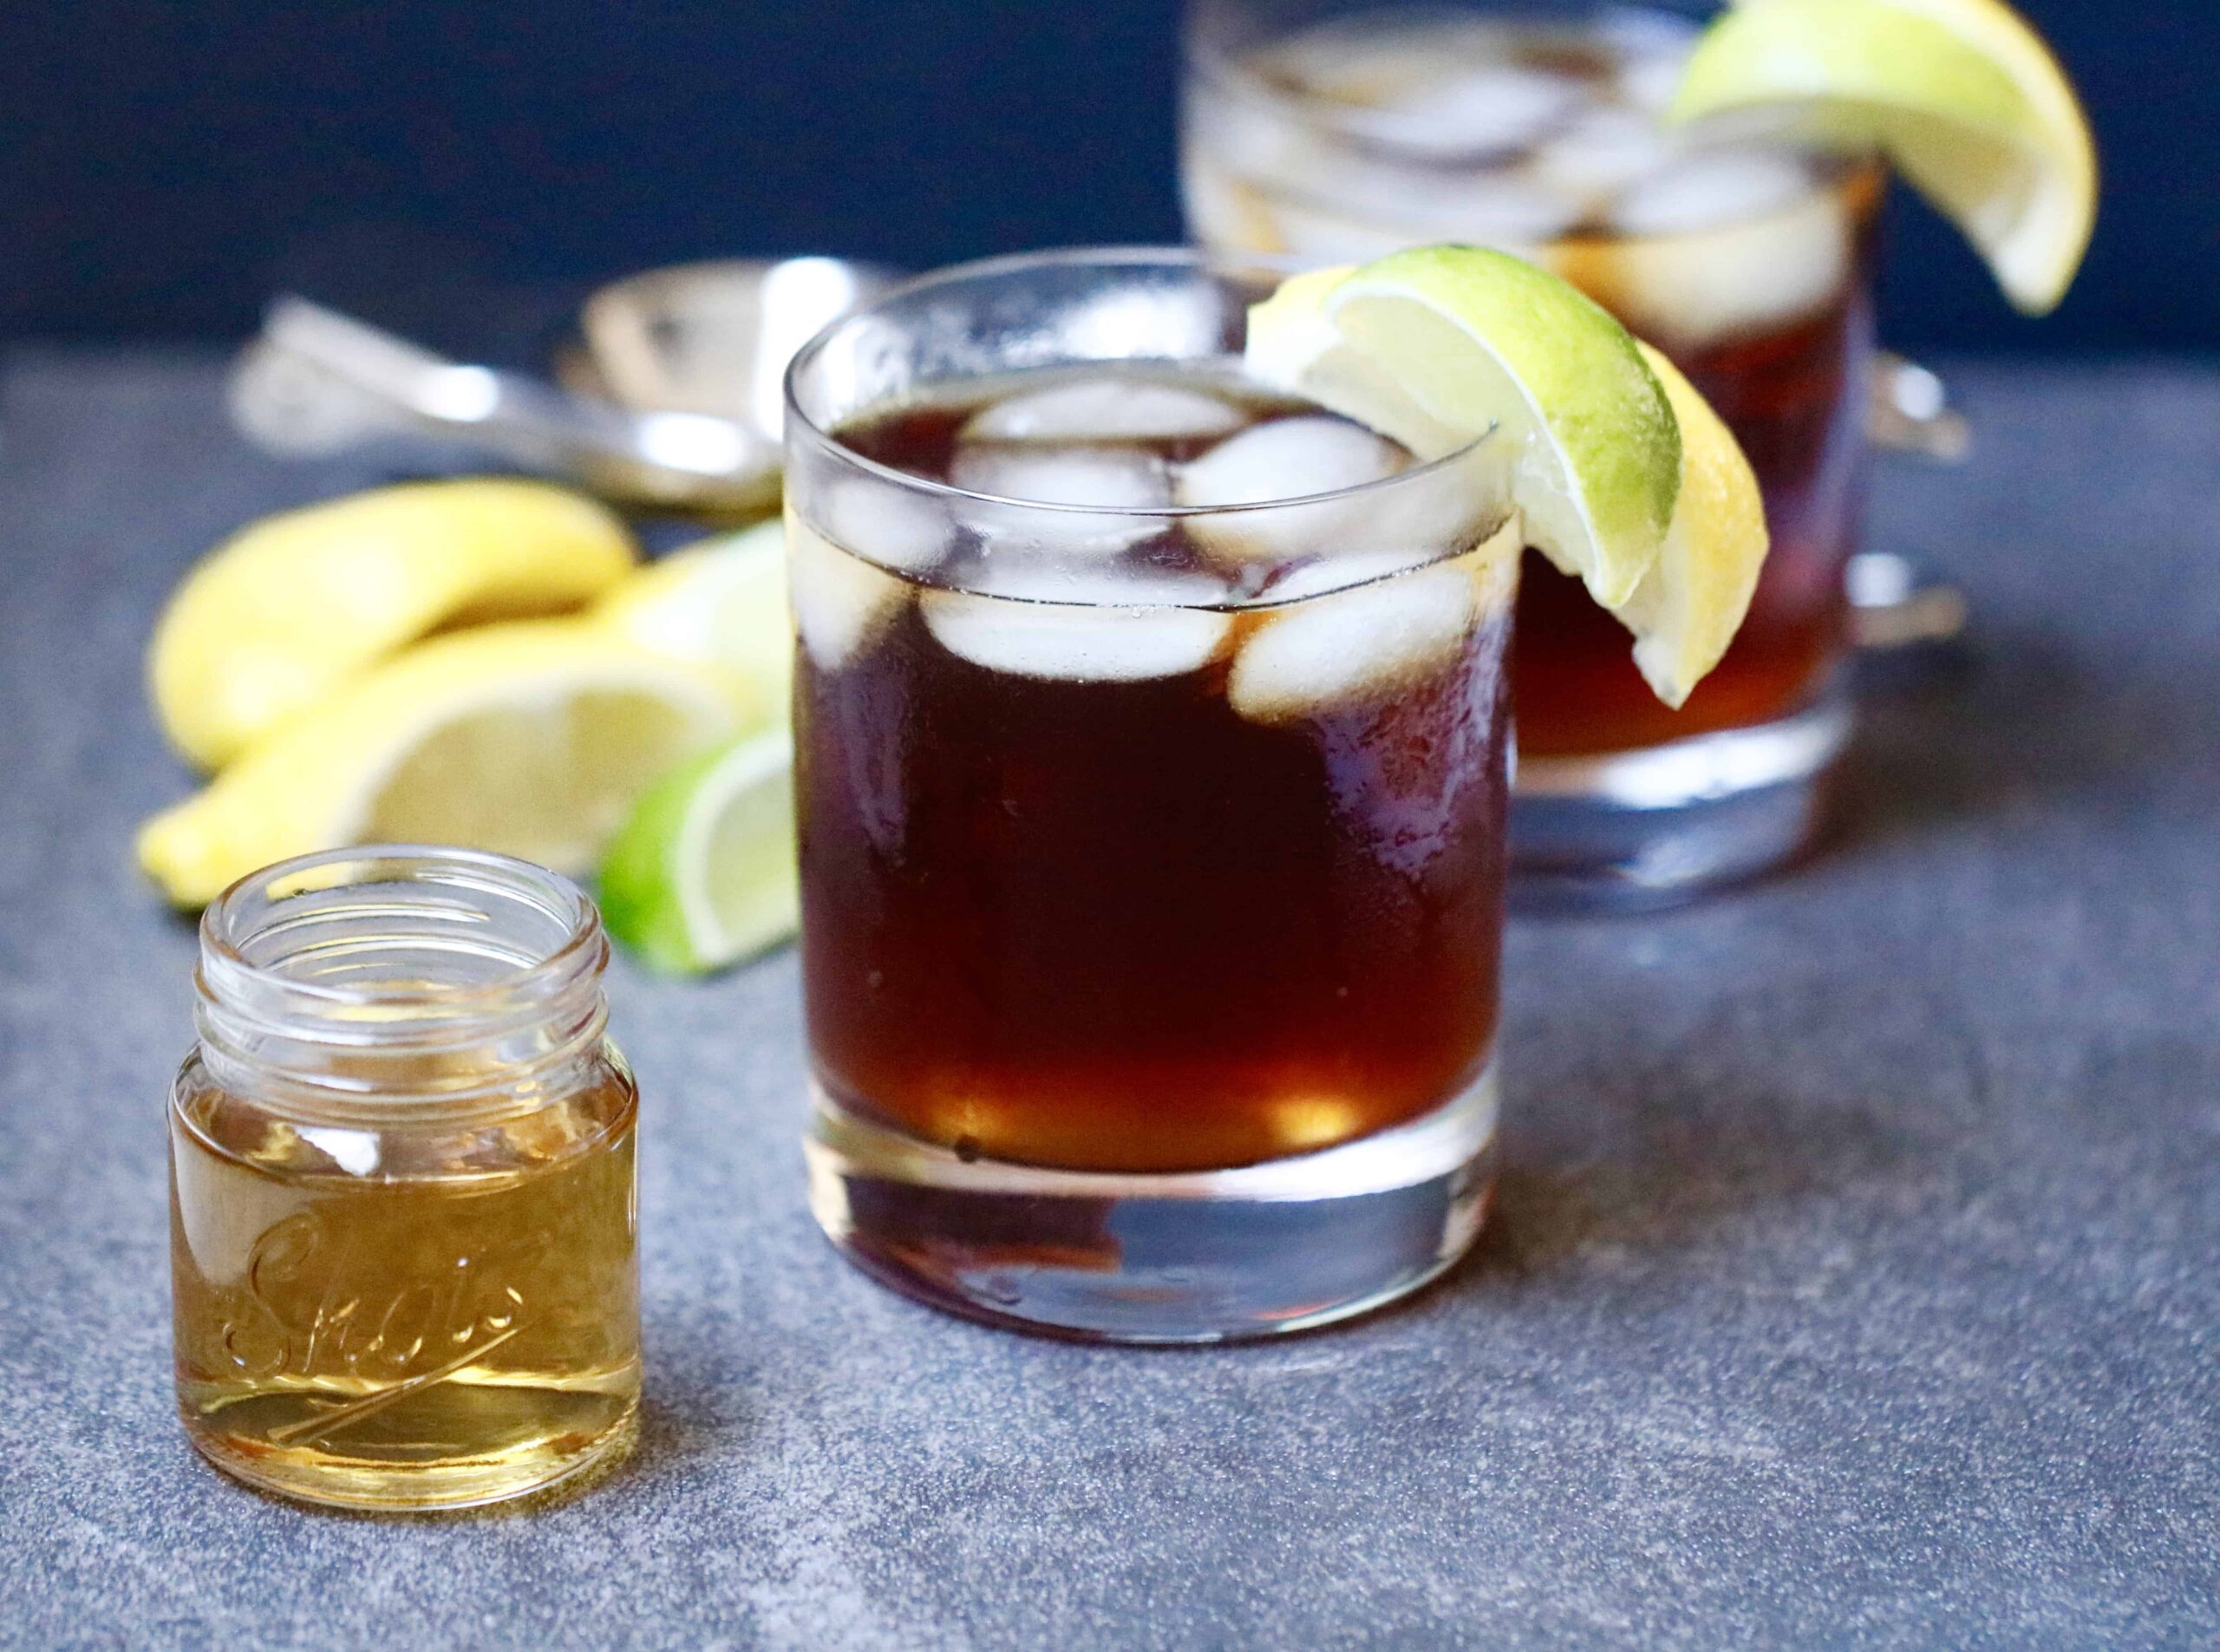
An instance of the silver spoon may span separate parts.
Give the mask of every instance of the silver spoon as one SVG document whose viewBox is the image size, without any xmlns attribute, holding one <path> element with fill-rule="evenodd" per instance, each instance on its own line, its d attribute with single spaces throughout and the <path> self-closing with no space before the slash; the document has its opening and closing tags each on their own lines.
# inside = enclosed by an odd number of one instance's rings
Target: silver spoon
<svg viewBox="0 0 2220 1652">
<path fill-rule="evenodd" d="M 257 444 L 280 454 L 326 454 L 398 433 L 433 436 L 571 480 L 620 501 L 722 513 L 761 510 L 776 501 L 780 458 L 778 382 L 793 351 L 820 327 L 885 283 L 878 271 L 824 258 L 660 271 L 604 290 L 587 307 L 589 345 L 607 349 L 594 375 L 615 398 L 569 391 L 532 376 L 451 360 L 364 322 L 291 295 L 278 297 L 233 371 L 229 399 L 234 422 Z M 724 402 L 692 407 L 658 401 L 656 353 L 662 343 L 691 372 L 698 403 L 710 372 L 722 375 Z M 629 295 L 658 295 L 682 276 L 699 312 L 686 327 L 667 306 L 658 314 Z"/>
</svg>

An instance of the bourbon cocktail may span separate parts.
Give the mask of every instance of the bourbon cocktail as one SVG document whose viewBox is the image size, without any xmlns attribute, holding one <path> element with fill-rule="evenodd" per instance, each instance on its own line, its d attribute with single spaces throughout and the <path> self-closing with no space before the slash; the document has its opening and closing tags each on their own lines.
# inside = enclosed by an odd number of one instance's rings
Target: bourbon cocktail
<svg viewBox="0 0 2220 1652">
<path fill-rule="evenodd" d="M 1485 442 L 1426 465 L 1361 426 L 1244 383 L 1237 370 L 1244 310 L 1276 278 L 1167 253 L 1058 255 L 965 268 L 916 284 L 826 334 L 797 361 L 790 389 L 788 481 L 805 999 L 817 1108 L 810 1143 L 816 1213 L 853 1260 L 911 1293 L 978 1316 L 1118 1341 L 1204 1340 L 1296 1328 L 1360 1310 L 1430 1277 L 1469 1241 L 1490 1186 L 1506 792 L 1505 655 L 1519 549 Z"/>
</svg>

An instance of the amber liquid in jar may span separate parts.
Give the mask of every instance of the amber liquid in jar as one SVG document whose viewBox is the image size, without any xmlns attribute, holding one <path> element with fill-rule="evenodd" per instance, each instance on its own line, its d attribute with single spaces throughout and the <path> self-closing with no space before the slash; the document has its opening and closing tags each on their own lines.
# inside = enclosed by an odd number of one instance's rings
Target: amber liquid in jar
<svg viewBox="0 0 2220 1652">
<path fill-rule="evenodd" d="M 219 1089 L 201 1085 L 182 1096 L 172 1116 L 173 1277 L 180 1403 L 199 1447 L 250 1479 L 310 1480 L 332 1497 L 368 1503 L 478 1501 L 541 1481 L 631 1420 L 640 1381 L 633 1199 L 635 1091 L 628 1076 L 613 1068 L 591 1090 L 484 1133 L 490 1140 L 369 1177 L 349 1173 L 317 1131 L 272 1121 Z"/>
<path fill-rule="evenodd" d="M 356 1048 L 337 1040 L 317 1059 L 324 1019 L 363 1006 L 289 1004 L 218 1039 L 205 1010 L 203 1044 L 180 1071 L 170 1107 L 173 1287 L 178 1406 L 192 1443 L 220 1468 L 262 1488 L 313 1501 L 384 1509 L 472 1506 L 546 1485 L 618 1453 L 630 1438 L 641 1385 L 634 1139 L 637 1091 L 620 1056 L 597 1035 L 597 987 L 579 1039 L 576 983 L 555 989 L 552 1036 L 531 1025 L 532 1004 L 505 1016 L 499 1001 L 460 1046 L 436 1050 Z M 414 1015 L 392 998 L 352 1027 L 356 1035 L 406 1043 Z M 283 1063 L 241 1057 L 282 1048 Z M 254 1041 L 264 1022 L 281 1030 Z"/>
</svg>

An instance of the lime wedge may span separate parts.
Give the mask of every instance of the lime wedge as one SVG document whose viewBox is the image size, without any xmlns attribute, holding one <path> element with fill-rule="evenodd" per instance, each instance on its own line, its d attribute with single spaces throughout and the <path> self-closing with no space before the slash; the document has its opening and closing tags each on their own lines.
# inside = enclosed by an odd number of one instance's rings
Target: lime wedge
<svg viewBox="0 0 2220 1652">
<path fill-rule="evenodd" d="M 2012 302 L 2027 313 L 2046 313 L 2059 304 L 2082 261 L 2093 226 L 2098 185 L 2093 140 L 2072 86 L 2039 35 L 2002 0 L 1746 0 L 1712 23 L 1690 57 L 1671 111 L 1677 121 L 1766 110 L 1818 142 L 1850 149 L 1879 148 L 1977 246 Z"/>
<path fill-rule="evenodd" d="M 1250 313 L 1249 361 L 1259 375 L 1391 435 L 1426 457 L 1453 450 L 1493 427 L 1515 468 L 1510 489 L 1531 543 L 1584 580 L 1592 596 L 1634 632 L 1636 661 L 1660 699 L 1677 707 L 1723 654 L 1746 614 L 1768 543 L 1760 498 L 1751 467 L 1721 420 L 1671 364 L 1560 280 L 1501 253 L 1460 246 L 1402 251 L 1354 271 L 1318 271 L 1292 278 Z"/>
<path fill-rule="evenodd" d="M 1531 542 L 1565 571 L 1581 577 L 1597 602 L 1614 610 L 1629 599 L 1656 559 L 1672 516 L 1681 470 L 1680 429 L 1665 389 L 1622 324 L 1567 284 L 1505 253 L 1446 245 L 1400 251 L 1359 268 L 1314 272 L 1291 279 L 1251 312 L 1245 362 L 1252 374 L 1391 435 L 1423 459 L 1442 456 L 1493 428 Z"/>
<path fill-rule="evenodd" d="M 610 932 L 655 967 L 673 973 L 697 973 L 729 966 L 791 937 L 798 924 L 791 741 L 784 731 L 755 735 L 672 771 L 644 796 L 610 848 L 600 872 L 600 900 Z"/>
</svg>

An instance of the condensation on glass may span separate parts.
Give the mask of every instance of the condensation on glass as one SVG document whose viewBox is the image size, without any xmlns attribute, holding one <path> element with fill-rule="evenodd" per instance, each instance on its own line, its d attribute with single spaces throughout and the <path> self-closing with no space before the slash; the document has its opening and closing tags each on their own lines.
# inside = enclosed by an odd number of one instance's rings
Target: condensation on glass
<svg viewBox="0 0 2220 1652">
<path fill-rule="evenodd" d="M 488 852 L 408 846 L 333 851 L 280 864 L 235 885 L 203 917 L 196 1045 L 177 1075 L 169 1106 L 177 1401 L 190 1440 L 215 1466 L 260 1488 L 311 1501 L 370 1508 L 418 1509 L 480 1505 L 544 1487 L 619 1453 L 631 1439 L 640 1388 L 633 1078 L 605 1033 L 605 937 L 592 903 L 558 874 Z"/>
</svg>

